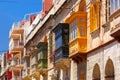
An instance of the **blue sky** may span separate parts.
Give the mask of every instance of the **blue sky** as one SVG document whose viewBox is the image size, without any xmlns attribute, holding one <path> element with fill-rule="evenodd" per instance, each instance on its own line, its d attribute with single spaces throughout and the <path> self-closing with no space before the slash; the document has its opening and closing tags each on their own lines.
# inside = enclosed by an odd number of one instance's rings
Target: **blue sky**
<svg viewBox="0 0 120 80">
<path fill-rule="evenodd" d="M 0 54 L 4 51 L 8 50 L 9 48 L 9 31 L 11 27 L 13 22 L 17 22 L 23 19 L 24 15 L 27 14 L 36 12 L 40 12 L 42 8 L 42 0 L 0 0 L 0 29 L 1 27 L 0 32 Z"/>
</svg>

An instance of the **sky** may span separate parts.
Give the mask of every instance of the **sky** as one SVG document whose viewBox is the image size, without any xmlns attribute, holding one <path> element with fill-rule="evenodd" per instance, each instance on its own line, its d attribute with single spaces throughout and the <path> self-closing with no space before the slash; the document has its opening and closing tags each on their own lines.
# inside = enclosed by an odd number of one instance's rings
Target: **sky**
<svg viewBox="0 0 120 80">
<path fill-rule="evenodd" d="M 0 54 L 1 54 L 6 51 L 9 50 L 9 32 L 12 26 L 13 22 L 18 22 L 22 20 L 23 20 L 25 14 L 36 13 L 36 12 L 40 12 L 42 8 L 42 0 L 0 0 L 0 29 L 1 27 L 0 32 Z"/>
</svg>

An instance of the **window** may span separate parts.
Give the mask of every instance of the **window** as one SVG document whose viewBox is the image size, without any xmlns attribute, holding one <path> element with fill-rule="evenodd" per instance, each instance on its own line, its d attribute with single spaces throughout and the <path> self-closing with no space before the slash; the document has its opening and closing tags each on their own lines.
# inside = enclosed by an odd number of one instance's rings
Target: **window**
<svg viewBox="0 0 120 80">
<path fill-rule="evenodd" d="M 55 34 L 56 37 L 54 38 L 58 38 L 62 33 L 62 30 L 60 29 L 56 31 Z"/>
<path fill-rule="evenodd" d="M 62 47 L 62 36 L 58 37 L 55 41 L 55 46 L 57 50 L 61 45 Z"/>
<path fill-rule="evenodd" d="M 119 8 L 120 8 L 120 0 L 110 0 L 110 13 L 112 13 Z"/>
<path fill-rule="evenodd" d="M 90 10 L 90 32 L 92 32 L 96 30 L 100 27 L 100 2 L 99 1 L 95 1 L 92 5 L 91 3 Z"/>
<path fill-rule="evenodd" d="M 85 27 L 84 26 L 80 26 L 80 34 L 81 38 L 83 36 L 85 36 Z"/>
<path fill-rule="evenodd" d="M 118 0 L 114 0 L 115 2 L 115 10 L 118 9 Z"/>
<path fill-rule="evenodd" d="M 112 13 L 114 10 L 114 4 L 113 0 L 110 0 L 110 12 Z"/>
<path fill-rule="evenodd" d="M 75 39 L 76 37 L 77 39 L 78 33 L 78 27 L 75 27 L 70 33 L 69 38 L 70 36 L 70 40 L 68 41 L 71 41 Z"/>
</svg>

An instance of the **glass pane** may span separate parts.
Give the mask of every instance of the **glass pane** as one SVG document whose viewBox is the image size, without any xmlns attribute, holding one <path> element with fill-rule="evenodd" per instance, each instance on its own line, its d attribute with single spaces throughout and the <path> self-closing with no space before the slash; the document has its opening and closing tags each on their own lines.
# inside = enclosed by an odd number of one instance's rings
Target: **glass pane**
<svg viewBox="0 0 120 80">
<path fill-rule="evenodd" d="M 118 0 L 115 0 L 115 10 L 118 9 Z"/>
<path fill-rule="evenodd" d="M 55 42 L 56 44 L 55 45 L 57 50 L 62 44 L 62 36 L 58 37 L 60 38 L 57 38 Z"/>
<path fill-rule="evenodd" d="M 110 12 L 112 13 L 114 10 L 114 4 L 113 0 L 110 0 Z"/>
</svg>

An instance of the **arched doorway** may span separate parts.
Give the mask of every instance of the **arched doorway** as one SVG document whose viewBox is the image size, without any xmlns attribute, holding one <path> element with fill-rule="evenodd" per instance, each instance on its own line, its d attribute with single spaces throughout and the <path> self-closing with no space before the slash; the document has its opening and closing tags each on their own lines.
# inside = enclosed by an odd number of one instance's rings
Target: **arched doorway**
<svg viewBox="0 0 120 80">
<path fill-rule="evenodd" d="M 100 80 L 100 69 L 98 64 L 95 64 L 93 71 L 92 78 L 92 80 Z"/>
<path fill-rule="evenodd" d="M 106 64 L 105 69 L 105 80 L 114 80 L 114 67 L 113 63 L 111 59 L 109 59 Z"/>
</svg>

